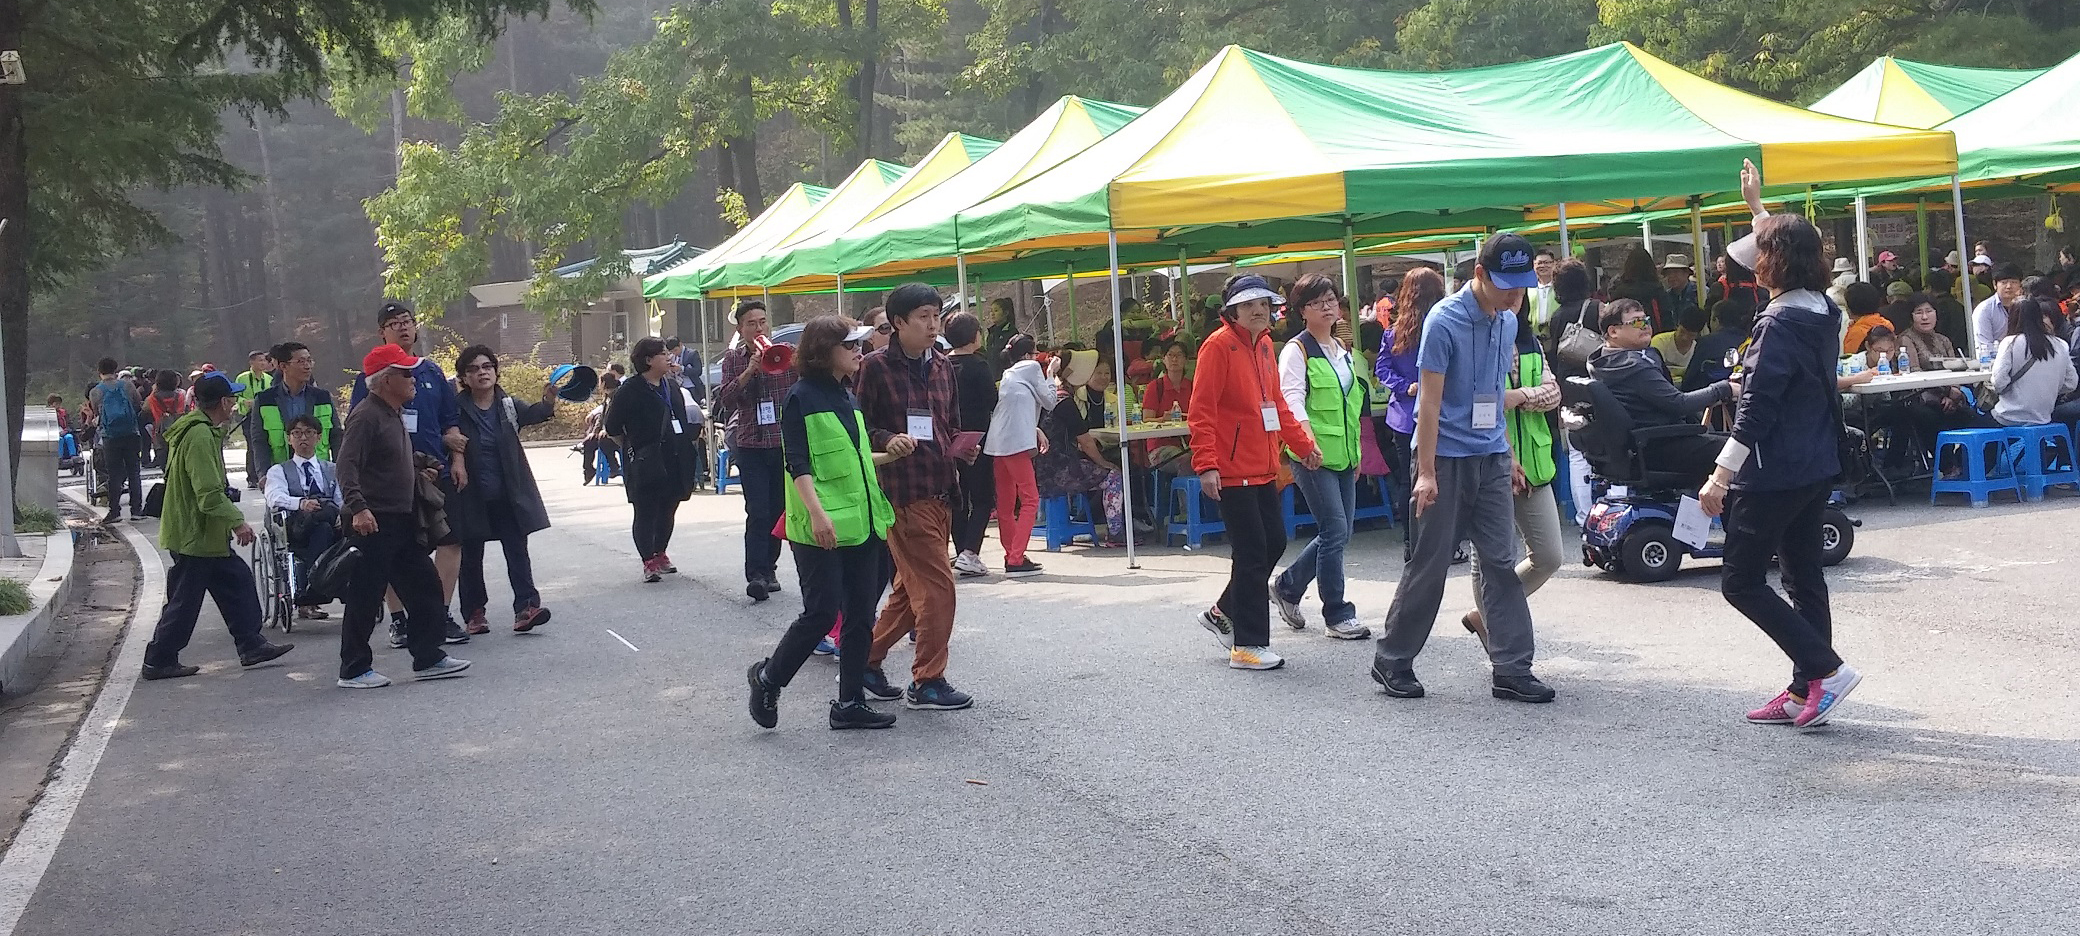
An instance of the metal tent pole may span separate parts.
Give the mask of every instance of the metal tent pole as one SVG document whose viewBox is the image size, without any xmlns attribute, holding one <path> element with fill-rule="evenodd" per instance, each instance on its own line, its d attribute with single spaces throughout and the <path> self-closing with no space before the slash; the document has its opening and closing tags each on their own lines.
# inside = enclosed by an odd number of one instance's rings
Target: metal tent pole
<svg viewBox="0 0 2080 936">
<path fill-rule="evenodd" d="M 1069 316 L 1069 340 L 1076 340 L 1078 333 L 1078 323 L 1073 265 L 1065 263 L 1065 286 Z"/>
<path fill-rule="evenodd" d="M 1978 357 L 1979 338 L 1977 332 L 1972 293 L 1972 282 L 1969 272 L 1969 257 L 1965 252 L 1967 247 L 1964 210 L 1961 186 L 1957 175 L 1953 174 L 1951 186 L 1957 250 L 1961 261 L 1967 261 L 1960 264 L 1961 297 L 1964 305 L 1968 341 L 1973 347 L 1972 356 Z"/>
<path fill-rule="evenodd" d="M 1652 236 L 1652 224 L 1650 220 L 1643 218 L 1641 222 L 1641 236 L 1644 249 L 1651 255 L 1653 251 Z"/>
<path fill-rule="evenodd" d="M 1562 259 L 1568 259 L 1572 257 L 1570 236 L 1568 226 L 1566 202 L 1562 201 L 1557 204 L 1557 217 L 1560 235 L 1560 244 Z"/>
<path fill-rule="evenodd" d="M 973 313 L 969 307 L 968 287 L 964 255 L 957 252 L 956 257 L 958 299 L 961 309 Z M 983 323 L 986 329 L 989 323 Z"/>
<path fill-rule="evenodd" d="M 1180 246 L 1178 252 L 1177 285 L 1176 296 L 1173 302 L 1173 317 L 1177 322 L 1189 324 L 1192 319 L 1178 303 L 1189 300 L 1188 246 Z"/>
<path fill-rule="evenodd" d="M 1854 217 L 1856 228 L 1856 242 L 1858 277 L 1860 281 L 1869 282 L 1870 257 L 1868 239 L 1868 218 L 1866 196 L 1859 195 L 1854 198 Z"/>
<path fill-rule="evenodd" d="M 1343 227 L 1343 286 L 1344 298 L 1350 303 L 1350 307 L 1346 312 L 1355 342 L 1358 310 L 1356 306 L 1356 266 L 1353 228 L 1350 219 L 1346 217 Z"/>
<path fill-rule="evenodd" d="M 1108 230 L 1109 267 L 1112 307 L 1111 314 L 1114 370 L 1119 402 L 1117 418 L 1122 440 L 1120 467 L 1122 475 L 1122 509 L 1125 520 L 1126 549 L 1129 569 L 1138 568 L 1135 547 L 1134 480 L 1131 474 L 1131 460 L 1128 456 L 1129 446 L 1124 436 L 1129 425 L 1128 412 L 1130 405 L 1126 382 L 1127 368 L 1124 358 L 1123 332 L 1124 326 L 1120 311 L 1122 300 L 1119 272 L 1118 242 L 1116 231 Z"/>
<path fill-rule="evenodd" d="M 844 276 L 841 272 L 836 277 L 836 293 L 835 297 L 836 307 L 836 313 L 841 316 L 846 315 L 846 298 Z"/>
<path fill-rule="evenodd" d="M 1693 265 L 1692 278 L 1694 284 L 1697 280 L 1696 265 L 1701 264 L 1705 261 L 1706 245 L 1700 198 L 1693 195 L 1689 201 L 1692 241 L 1693 240 L 1691 261 Z M 1702 286 L 1698 286 L 1700 303 L 1702 306 L 1704 297 Z"/>
<path fill-rule="evenodd" d="M 1920 255 L 1918 264 L 1921 287 L 1926 288 L 1930 271 L 1930 252 L 1927 201 L 1926 196 L 1919 196 L 1917 200 L 1917 242 Z"/>
</svg>

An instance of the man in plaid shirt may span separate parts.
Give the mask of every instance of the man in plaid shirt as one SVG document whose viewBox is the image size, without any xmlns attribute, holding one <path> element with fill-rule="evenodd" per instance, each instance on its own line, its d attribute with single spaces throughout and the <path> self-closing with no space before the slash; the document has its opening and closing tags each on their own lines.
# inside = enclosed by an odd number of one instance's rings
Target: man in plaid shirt
<svg viewBox="0 0 2080 936">
<path fill-rule="evenodd" d="M 798 376 L 791 368 L 772 375 L 757 366 L 754 339 L 769 334 L 769 315 L 763 303 L 757 300 L 740 301 L 730 316 L 739 337 L 738 343 L 721 358 L 721 384 L 714 390 L 717 404 L 730 410 L 725 437 L 730 456 L 739 473 L 746 518 L 744 541 L 746 592 L 754 601 L 764 601 L 769 594 L 781 591 L 775 569 L 781 550 L 781 539 L 772 533 L 786 505 L 779 412 Z"/>
<path fill-rule="evenodd" d="M 955 613 L 955 578 L 948 560 L 952 511 L 948 495 L 958 486 L 953 449 L 959 426 L 953 366 L 935 344 L 940 331 L 941 298 L 931 286 L 913 283 L 891 290 L 884 307 L 894 334 L 887 347 L 866 356 L 855 390 L 874 448 L 903 457 L 878 468 L 881 487 L 896 511 L 888 542 L 895 569 L 893 587 L 874 628 L 864 686 L 870 697 L 888 701 L 902 696 L 908 709 L 967 709 L 973 700 L 945 680 L 948 643 Z M 917 640 L 911 680 L 906 692 L 891 686 L 881 668 L 889 649 L 914 629 Z M 962 456 L 971 461 L 977 449 L 970 447 Z"/>
</svg>

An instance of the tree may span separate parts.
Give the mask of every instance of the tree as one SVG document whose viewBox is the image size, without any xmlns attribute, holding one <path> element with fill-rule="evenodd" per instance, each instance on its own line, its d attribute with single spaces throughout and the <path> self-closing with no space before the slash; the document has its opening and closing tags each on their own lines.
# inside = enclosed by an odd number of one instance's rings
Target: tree
<svg viewBox="0 0 2080 936">
<path fill-rule="evenodd" d="M 226 188 L 244 184 L 249 176 L 222 158 L 219 117 L 226 109 L 249 120 L 260 112 L 281 115 L 290 100 L 315 93 L 327 75 L 328 52 L 354 70 L 376 70 L 386 66 L 376 41 L 393 23 L 420 26 L 457 15 L 484 35 L 492 35 L 508 15 L 541 14 L 553 0 L 161 0 L 147 4 L 126 0 L 0 1 L 0 49 L 24 51 L 27 85 L 0 88 L 0 215 L 9 221 L 0 239 L 0 341 L 5 343 L 7 433 L 19 439 L 30 357 L 28 322 L 32 291 L 51 291 L 68 277 L 104 266 L 124 253 L 171 241 L 170 229 L 134 199 L 136 190 L 199 186 Z M 589 8 L 592 0 L 565 0 L 574 7 Z"/>
<path fill-rule="evenodd" d="M 1432 0 L 1403 17 L 1397 39 L 1401 67 L 1416 70 L 1441 70 L 1471 68 L 1565 54 L 1585 48 L 1590 30 L 1597 24 L 1596 0 Z"/>
</svg>

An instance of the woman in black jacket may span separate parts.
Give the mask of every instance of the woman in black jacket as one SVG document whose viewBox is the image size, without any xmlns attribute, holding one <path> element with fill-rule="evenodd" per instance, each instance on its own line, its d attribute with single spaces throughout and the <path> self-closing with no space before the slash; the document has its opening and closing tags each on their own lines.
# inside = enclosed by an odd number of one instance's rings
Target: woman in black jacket
<svg viewBox="0 0 2080 936">
<path fill-rule="evenodd" d="M 1859 682 L 1861 674 L 1841 660 L 1831 646 L 1831 611 L 1823 573 L 1821 529 L 1834 481 L 1841 469 L 1837 439 L 1841 430 L 1835 367 L 1841 312 L 1824 295 L 1828 280 L 1819 230 L 1798 215 L 1769 216 L 1761 205 L 1759 174 L 1751 162 L 1743 162 L 1742 191 L 1755 217 L 1753 233 L 1730 246 L 1727 252 L 1756 273 L 1758 283 L 1771 291 L 1770 304 L 1755 317 L 1743 363 L 1744 377 L 1731 435 L 1698 499 L 1706 513 L 1717 516 L 1724 507 L 1726 538 L 1721 590 L 1727 601 L 1768 635 L 1795 664 L 1791 686 L 1747 716 L 1749 722 L 1813 727 L 1825 723 Z M 1788 603 L 1770 588 L 1765 577 L 1773 562 L 1779 566 Z"/>
<path fill-rule="evenodd" d="M 663 574 L 678 571 L 666 554 L 675 524 L 677 506 L 692 493 L 692 441 L 697 430 L 688 419 L 688 395 L 674 382 L 666 379 L 670 364 L 662 339 L 647 336 L 636 343 L 629 354 L 635 376 L 622 383 L 609 404 L 604 418 L 605 432 L 622 440 L 625 491 L 633 509 L 632 534 L 639 555 L 644 559 L 644 582 L 658 582 Z"/>
</svg>

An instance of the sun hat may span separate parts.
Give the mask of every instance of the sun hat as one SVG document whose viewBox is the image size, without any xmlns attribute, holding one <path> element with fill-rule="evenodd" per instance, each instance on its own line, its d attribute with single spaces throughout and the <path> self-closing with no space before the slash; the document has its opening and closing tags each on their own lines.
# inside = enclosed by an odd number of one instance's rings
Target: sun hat
<svg viewBox="0 0 2080 936">
<path fill-rule="evenodd" d="M 1855 273 L 1856 269 L 1855 264 L 1849 258 L 1843 257 L 1837 257 L 1834 261 L 1832 272 L 1837 274 L 1848 273 Z"/>
<path fill-rule="evenodd" d="M 1095 350 L 1078 350 L 1067 353 L 1066 360 L 1061 372 L 1061 377 L 1067 385 L 1072 387 L 1085 385 L 1095 370 L 1099 359 L 1099 352 Z"/>
<path fill-rule="evenodd" d="M 1276 305 L 1283 302 L 1283 296 L 1271 289 L 1265 278 L 1252 274 L 1237 277 L 1229 283 L 1223 295 L 1222 304 L 1224 308 L 1259 299 L 1269 299 Z"/>
<path fill-rule="evenodd" d="M 1673 253 L 1668 255 L 1660 268 L 1664 270 L 1675 268 L 1695 271 L 1687 254 Z"/>
</svg>

